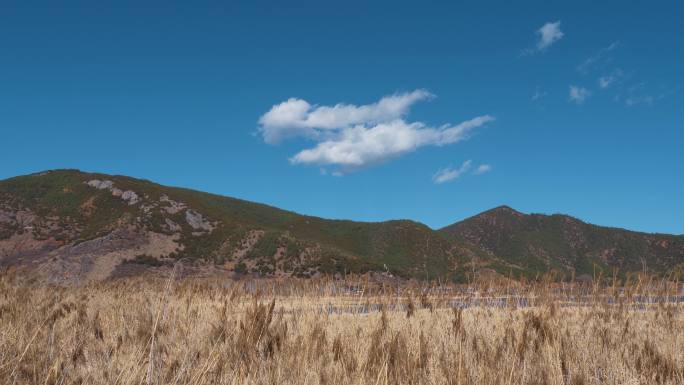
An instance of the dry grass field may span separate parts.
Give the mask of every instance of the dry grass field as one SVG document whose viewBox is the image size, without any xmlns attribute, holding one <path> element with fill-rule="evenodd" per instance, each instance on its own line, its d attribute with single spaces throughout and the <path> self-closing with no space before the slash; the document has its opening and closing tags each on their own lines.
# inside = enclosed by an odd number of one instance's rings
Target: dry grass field
<svg viewBox="0 0 684 385">
<path fill-rule="evenodd" d="M 138 280 L 118 281 L 77 288 L 36 287 L 18 283 L 12 276 L 0 278 L 0 384 L 470 384 L 684 384 L 684 311 L 675 302 L 678 285 L 640 281 L 613 287 L 551 285 L 474 285 L 468 288 L 404 286 L 400 291 L 397 287 L 372 285 L 362 280 L 340 282 L 331 280 L 214 282 L 170 279 L 154 282 Z M 641 295 L 657 299 L 650 304 Z"/>
</svg>

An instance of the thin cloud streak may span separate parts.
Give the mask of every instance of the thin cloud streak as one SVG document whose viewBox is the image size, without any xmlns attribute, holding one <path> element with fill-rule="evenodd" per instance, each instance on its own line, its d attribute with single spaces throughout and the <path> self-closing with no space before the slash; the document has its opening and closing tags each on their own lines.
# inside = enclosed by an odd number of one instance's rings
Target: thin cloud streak
<svg viewBox="0 0 684 385">
<path fill-rule="evenodd" d="M 472 160 L 466 160 L 459 168 L 447 167 L 439 170 L 432 176 L 433 183 L 437 184 L 441 184 L 449 182 L 457 179 L 468 173 L 472 170 L 471 174 L 476 175 L 481 175 L 491 171 L 492 170 L 492 166 L 488 164 L 482 164 L 478 166 L 473 170 L 473 164 Z"/>
<path fill-rule="evenodd" d="M 601 63 L 609 60 L 608 54 L 620 46 L 620 41 L 616 41 L 601 49 L 593 55 L 589 57 L 577 66 L 577 71 L 581 73 L 586 74 L 589 72 Z"/>
<path fill-rule="evenodd" d="M 468 171 L 469 171 L 472 166 L 472 161 L 467 159 L 460 167 L 456 168 L 447 167 L 439 170 L 434 174 L 432 179 L 435 184 L 442 184 L 451 181 L 455 180 Z"/>
</svg>

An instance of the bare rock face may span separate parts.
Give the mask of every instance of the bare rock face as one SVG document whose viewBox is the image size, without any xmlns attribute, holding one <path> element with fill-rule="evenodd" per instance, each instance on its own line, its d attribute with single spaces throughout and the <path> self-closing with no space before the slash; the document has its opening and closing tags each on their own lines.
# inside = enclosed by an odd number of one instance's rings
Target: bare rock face
<svg viewBox="0 0 684 385">
<path fill-rule="evenodd" d="M 185 218 L 187 222 L 193 229 L 198 230 L 207 231 L 211 232 L 213 229 L 213 225 L 197 211 L 190 209 L 186 210 Z"/>
<path fill-rule="evenodd" d="M 8 211 L 0 210 L 0 223 L 3 223 L 13 225 L 17 225 L 23 228 L 30 226 L 36 221 L 37 217 L 35 214 L 28 210 Z"/>
<path fill-rule="evenodd" d="M 52 251 L 36 263 L 37 272 L 47 282 L 55 284 L 81 285 L 88 282 L 105 280 L 110 277 L 118 265 L 125 261 L 142 254 L 151 256 L 155 258 L 161 258 L 179 249 L 178 234 L 168 235 L 149 232 L 138 232 L 127 229 L 118 229 L 104 236 L 74 245 L 67 245 Z"/>
<path fill-rule="evenodd" d="M 130 205 L 134 205 L 138 203 L 140 199 L 138 195 L 133 191 L 129 190 L 122 192 L 121 198 L 125 201 Z"/>
<path fill-rule="evenodd" d="M 187 207 L 184 203 L 175 201 L 175 200 L 170 199 L 167 195 L 162 195 L 160 198 L 160 202 L 163 202 L 167 204 L 163 209 L 166 213 L 171 214 L 175 214 L 183 210 Z"/>
<path fill-rule="evenodd" d="M 141 245 L 144 241 L 142 237 L 138 234 L 125 229 L 121 229 L 113 232 L 101 237 L 86 241 L 80 243 L 66 248 L 63 253 L 67 256 L 77 256 L 85 254 L 91 254 L 107 252 L 123 249 L 132 248 Z"/>
<path fill-rule="evenodd" d="M 14 216 L 14 214 L 8 211 L 6 211 L 0 210 L 0 223 L 7 223 L 11 224 L 15 223 Z"/>
<path fill-rule="evenodd" d="M 90 186 L 100 190 L 107 189 L 109 190 L 113 188 L 113 182 L 109 180 L 104 180 L 102 181 L 95 179 L 90 181 L 86 183 Z"/>
<path fill-rule="evenodd" d="M 29 211 L 23 211 L 21 210 L 16 213 L 15 219 L 18 224 L 23 227 L 30 226 L 32 225 L 37 218 L 37 216 L 31 212 Z"/>
<path fill-rule="evenodd" d="M 172 220 L 168 218 L 165 218 L 165 222 L 167 226 L 170 231 L 176 233 L 181 231 L 182 230 L 181 226 L 176 223 Z"/>
<path fill-rule="evenodd" d="M 118 188 L 114 187 L 114 183 L 109 180 L 103 180 L 94 179 L 85 183 L 88 185 L 99 190 L 109 190 L 114 197 L 119 197 L 123 200 L 130 205 L 134 205 L 140 202 L 140 198 L 135 192 L 130 190 L 124 191 Z"/>
</svg>

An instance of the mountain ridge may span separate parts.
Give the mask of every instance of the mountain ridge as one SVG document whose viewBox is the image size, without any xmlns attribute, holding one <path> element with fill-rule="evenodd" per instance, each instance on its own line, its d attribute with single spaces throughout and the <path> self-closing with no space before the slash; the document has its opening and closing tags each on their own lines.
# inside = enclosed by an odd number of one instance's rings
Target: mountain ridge
<svg viewBox="0 0 684 385">
<path fill-rule="evenodd" d="M 162 271 L 176 260 L 189 261 L 188 274 L 234 276 L 253 274 L 269 277 L 309 277 L 322 274 L 377 273 L 407 278 L 430 279 L 435 278 L 465 281 L 481 273 L 532 277 L 555 270 L 565 276 L 618 268 L 625 273 L 643 270 L 664 274 L 669 270 L 678 269 L 684 260 L 684 236 L 643 233 L 593 225 L 566 215 L 525 214 L 503 205 L 438 229 L 407 219 L 367 222 L 304 215 L 265 204 L 177 187 L 164 186 L 145 179 L 72 170 L 47 171 L 0 180 L 0 266 L 31 272 L 41 281 L 71 284 Z"/>
<path fill-rule="evenodd" d="M 442 228 L 438 231 L 466 242 L 476 244 L 488 252 L 508 261 L 526 262 L 527 268 L 536 264 L 530 262 L 536 259 L 537 265 L 547 263 L 547 269 L 572 270 L 588 270 L 586 265 L 598 266 L 604 270 L 615 268 L 628 271 L 646 270 L 647 265 L 660 264 L 659 268 L 662 272 L 674 266 L 680 268 L 684 251 L 684 237 L 679 235 L 640 232 L 619 228 L 594 225 L 565 214 L 524 214 L 505 206 L 500 206 Z"/>
</svg>

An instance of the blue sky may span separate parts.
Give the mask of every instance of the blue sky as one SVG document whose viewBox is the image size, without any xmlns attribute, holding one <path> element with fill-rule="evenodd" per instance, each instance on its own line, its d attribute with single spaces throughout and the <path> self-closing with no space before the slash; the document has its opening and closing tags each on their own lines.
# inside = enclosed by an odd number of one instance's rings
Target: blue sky
<svg viewBox="0 0 684 385">
<path fill-rule="evenodd" d="M 57 167 L 127 175 L 252 200 L 311 215 L 374 221 L 407 217 L 437 228 L 504 203 L 524 212 L 566 213 L 594 223 L 652 232 L 684 233 L 684 153 L 682 15 L 684 7 L 677 2 L 574 1 L 570 2 L 451 1 L 437 2 L 201 2 L 59 2 L 5 1 L 0 6 L 0 179 Z"/>
</svg>

